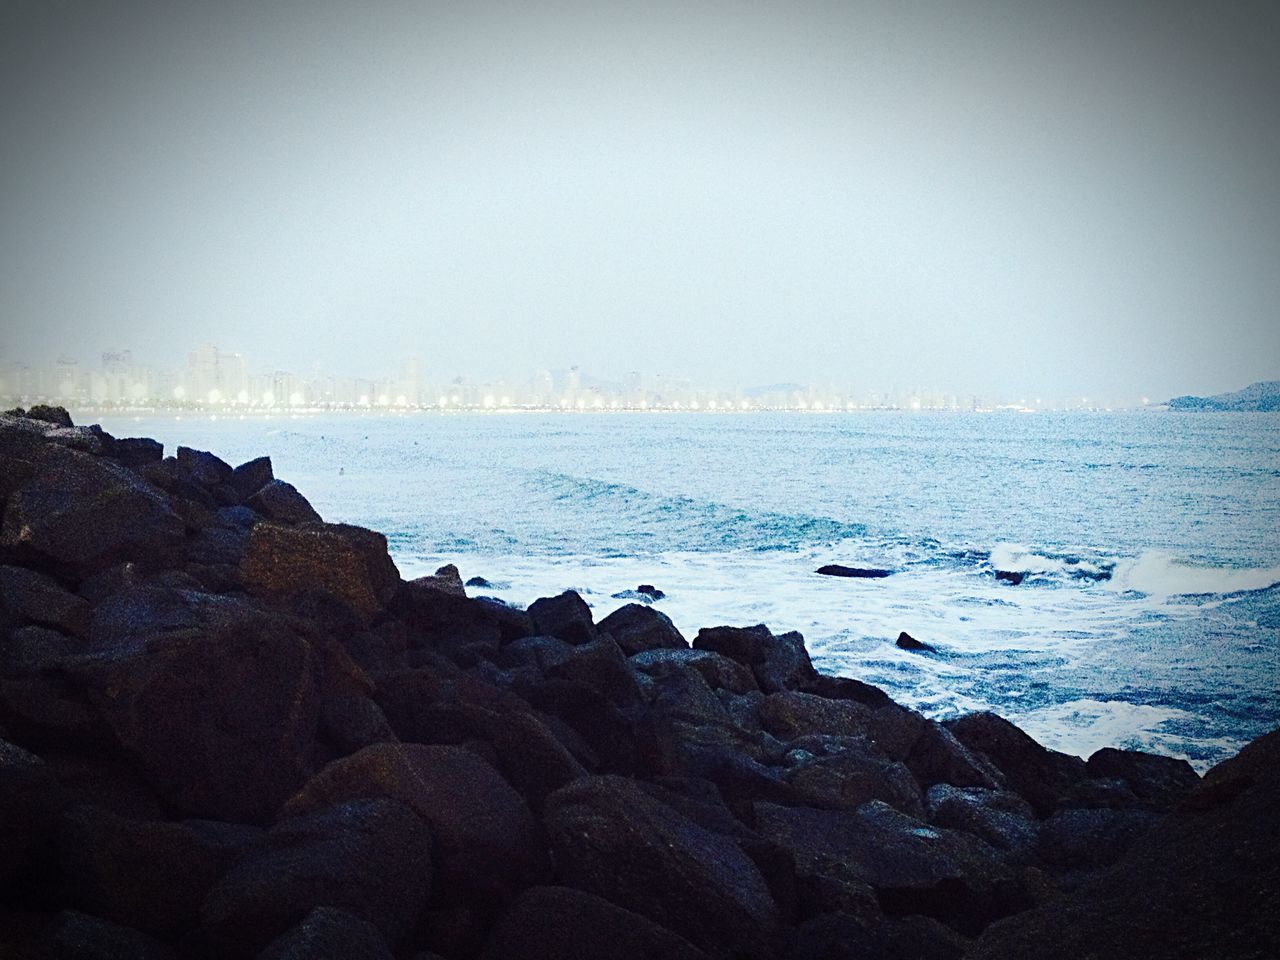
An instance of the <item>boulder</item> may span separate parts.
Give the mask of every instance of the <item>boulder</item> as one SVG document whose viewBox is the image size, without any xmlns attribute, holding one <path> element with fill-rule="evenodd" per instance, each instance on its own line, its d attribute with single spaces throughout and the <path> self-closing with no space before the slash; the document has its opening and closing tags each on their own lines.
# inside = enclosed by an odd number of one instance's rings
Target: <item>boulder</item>
<svg viewBox="0 0 1280 960">
<path fill-rule="evenodd" d="M 1034 859 L 1037 850 L 1038 830 L 1034 812 L 1029 803 L 1015 793 L 974 787 L 961 788 L 940 782 L 929 788 L 926 798 L 929 822 L 937 826 L 964 831 L 982 839 L 1012 862 L 1027 863 Z"/>
<path fill-rule="evenodd" d="M 164 494 L 124 467 L 109 460 L 50 444 L 43 447 L 34 459 L 30 478 L 12 494 L 5 510 L 0 546 L 65 573 L 87 573 L 124 560 L 152 561 L 176 547 L 184 530 Z"/>
<path fill-rule="evenodd" d="M 480 650 L 493 657 L 500 646 L 533 633 L 533 625 L 527 614 L 501 603 L 482 598 L 473 599 L 439 590 L 417 589 L 405 584 L 394 596 L 391 609 L 405 624 L 410 644 L 413 648 L 435 650 L 448 656 L 467 650 Z"/>
<path fill-rule="evenodd" d="M 46 763 L 39 757 L 5 740 L 0 740 L 0 898 L 17 892 L 35 867 L 46 860 L 60 805 L 63 801 L 59 785 Z"/>
<path fill-rule="evenodd" d="M 868 957 L 880 960 L 961 960 L 971 941 L 930 917 L 913 916 L 868 922 L 865 918 L 846 912 L 836 912 L 814 917 L 798 927 L 793 934 L 785 960 L 863 960 Z"/>
<path fill-rule="evenodd" d="M 480 960 L 636 960 L 660 958 L 675 960 L 705 960 L 707 955 L 676 934 L 645 917 L 589 893 L 565 887 L 534 887 L 520 895 L 489 937 Z"/>
<path fill-rule="evenodd" d="M 334 594 L 364 616 L 371 617 L 390 601 L 399 585 L 399 575 L 387 552 L 385 536 L 361 528 L 343 524 L 308 524 L 294 528 L 264 523 L 253 527 L 240 568 L 242 580 L 250 594 L 279 602 L 290 602 L 306 589 L 321 589 Z"/>
<path fill-rule="evenodd" d="M 1158 815 L 1150 811 L 1138 809 L 1123 810 L 1119 809 L 1095 808 L 1091 809 L 1063 809 L 1057 811 L 1039 826 L 1039 854 L 1045 863 L 1058 870 L 1089 870 L 1113 864 L 1134 841 L 1158 821 Z"/>
<path fill-rule="evenodd" d="M 923 787 L 927 788 L 937 783 L 945 783 L 960 787 L 974 787 L 996 789 L 1004 786 L 1005 782 L 1002 772 L 982 755 L 971 750 L 944 726 L 930 720 L 923 724 L 905 759 L 905 763 Z"/>
<path fill-rule="evenodd" d="M 481 576 L 472 576 L 466 580 L 464 586 L 482 589 L 494 589 L 493 583 Z"/>
<path fill-rule="evenodd" d="M 262 456 L 241 464 L 233 469 L 230 479 L 230 483 L 238 492 L 243 499 L 247 500 L 264 487 L 275 479 L 270 457 Z"/>
<path fill-rule="evenodd" d="M 1094 753 L 1087 761 L 1086 768 L 1091 778 L 1118 779 L 1125 783 L 1139 799 L 1155 809 L 1168 810 L 1199 782 L 1200 778 L 1186 760 L 1131 750 L 1104 748 Z"/>
<path fill-rule="evenodd" d="M 354 753 L 364 747 L 383 742 L 395 742 L 397 738 L 381 708 L 371 698 L 355 693 L 349 693 L 327 697 L 322 704 L 320 716 L 320 735 L 334 750 L 339 757 Z"/>
<path fill-rule="evenodd" d="M 640 697 L 639 687 L 623 653 L 609 636 L 599 636 L 595 640 L 569 647 L 566 655 L 545 667 L 547 676 L 577 681 L 592 687 L 613 704 L 623 707 L 636 703 Z"/>
<path fill-rule="evenodd" d="M 912 817 L 923 818 L 925 810 L 918 784 L 905 765 L 876 754 L 872 748 L 847 749 L 828 757 L 812 759 L 793 767 L 786 778 L 807 804 L 827 809 L 855 810 L 868 801 L 879 800 Z"/>
<path fill-rule="evenodd" d="M 209 890 L 260 832 L 252 827 L 208 821 L 162 822 L 128 819 L 88 805 L 74 808 L 63 816 L 58 828 L 56 862 L 68 890 L 70 902 L 93 915 L 161 937 L 169 937 L 197 926 L 201 904 Z"/>
<path fill-rule="evenodd" d="M 560 877 L 566 885 L 594 894 L 666 927 L 713 956 L 770 957 L 771 940 L 777 925 L 777 910 L 761 872 L 731 839 L 712 833 L 643 792 L 631 781 L 616 777 L 587 777 L 570 784 L 547 799 L 546 823 Z"/>
<path fill-rule="evenodd" d="M 389 944 L 398 945 L 415 926 L 430 891 L 432 858 L 431 834 L 424 822 L 400 801 L 382 797 L 352 800 L 281 821 L 264 834 L 216 884 L 203 903 L 201 914 L 207 936 L 215 955 L 252 956 L 319 907 L 331 907 L 373 924 Z"/>
<path fill-rule="evenodd" d="M 527 609 L 536 633 L 557 637 L 572 643 L 585 643 L 595 639 L 596 630 L 589 607 L 577 592 L 569 590 L 557 596 L 535 600 Z"/>
<path fill-rule="evenodd" d="M 299 924 L 283 934 L 258 955 L 258 960 L 324 960 L 330 958 L 345 960 L 393 960 L 393 956 L 379 930 L 374 924 L 332 907 L 316 907 Z"/>
<path fill-rule="evenodd" d="M 0 674 L 7 677 L 22 677 L 36 674 L 72 663 L 86 653 L 87 643 L 82 639 L 40 626 L 28 626 L 12 630 L 8 639 L 0 648 Z"/>
<path fill-rule="evenodd" d="M 296 815 L 355 798 L 389 797 L 407 805 L 430 826 L 435 845 L 434 854 L 439 897 L 450 903 L 501 902 L 523 888 L 546 880 L 549 870 L 540 829 L 524 800 L 491 765 L 467 750 L 452 746 L 383 743 L 371 746 L 326 766 L 287 804 L 286 814 Z"/>
<path fill-rule="evenodd" d="M 0 604 L 12 615 L 29 622 L 57 629 L 64 633 L 83 638 L 88 636 L 91 613 L 90 604 L 82 598 L 68 591 L 52 578 L 24 568 L 15 566 L 0 566 Z"/>
<path fill-rule="evenodd" d="M 631 665 L 637 670 L 655 679 L 688 669 L 696 670 L 712 690 L 726 690 L 735 694 L 743 694 L 758 690 L 754 675 L 750 669 L 735 661 L 711 651 L 686 649 L 648 649 L 633 655 L 629 658 Z"/>
<path fill-rule="evenodd" d="M 1040 817 L 1047 816 L 1053 810 L 1062 794 L 1074 784 L 1088 776 L 1085 762 L 1079 758 L 1048 750 L 1010 722 L 990 712 L 977 712 L 944 723 L 950 732 L 967 747 L 984 755 L 1002 772 L 1009 788 L 1029 801 Z"/>
<path fill-rule="evenodd" d="M 915 652 L 931 652 L 935 649 L 932 645 L 919 641 L 906 632 L 900 632 L 895 644 L 898 648 Z"/>
<path fill-rule="evenodd" d="M 246 502 L 247 506 L 268 519 L 283 524 L 291 525 L 303 523 L 321 523 L 322 519 L 309 502 L 292 484 L 276 479 L 271 479 L 250 496 Z"/>
<path fill-rule="evenodd" d="M 110 455 L 125 466 L 136 468 L 148 463 L 160 462 L 163 458 L 163 445 L 157 441 L 149 438 L 118 438 L 112 445 Z"/>
<path fill-rule="evenodd" d="M 855 701 L 832 700 L 812 694 L 795 691 L 783 691 L 770 694 L 765 700 L 760 711 L 760 718 L 765 730 L 783 740 L 791 740 L 805 735 L 820 734 L 856 737 L 871 740 L 873 733 L 873 710 Z"/>
<path fill-rule="evenodd" d="M 60 960 L 178 960 L 178 955 L 171 947 L 139 931 L 73 910 L 63 910 L 51 922 L 34 944 L 30 955 L 39 958 L 56 958 Z"/>
<path fill-rule="evenodd" d="M 867 568 L 853 567 L 836 564 L 830 564 L 820 567 L 815 573 L 822 575 L 846 578 L 873 579 L 887 578 L 892 575 L 893 571 L 880 568 Z"/>
<path fill-rule="evenodd" d="M 41 403 L 31 406 L 24 414 L 27 419 L 40 421 L 64 428 L 72 428 L 74 424 L 67 410 L 62 406 Z"/>
<path fill-rule="evenodd" d="M 210 452 L 179 446 L 176 451 L 176 458 L 179 469 L 187 478 L 208 489 L 232 482 L 233 473 L 231 466 Z"/>
<path fill-rule="evenodd" d="M 407 584 L 414 589 L 425 589 L 434 590 L 458 596 L 465 597 L 466 592 L 457 567 L 452 564 L 447 564 L 438 568 L 434 574 L 416 578 Z"/>
<path fill-rule="evenodd" d="M 762 691 L 772 693 L 783 690 L 805 689 L 817 682 L 817 674 L 813 667 L 801 635 L 795 631 L 775 637 L 764 624 L 748 628 L 718 627 L 701 629 L 692 644 L 695 649 L 708 650 L 723 654 L 751 668 Z"/>
<path fill-rule="evenodd" d="M 1022 583 L 1027 574 L 1019 571 L 1008 571 L 998 570 L 994 572 L 996 580 L 1009 583 L 1016 586 Z"/>
<path fill-rule="evenodd" d="M 623 605 L 603 619 L 598 625 L 599 631 L 609 634 L 628 657 L 643 651 L 657 649 L 688 649 L 689 645 L 669 617 L 658 611 L 640 604 Z"/>
</svg>

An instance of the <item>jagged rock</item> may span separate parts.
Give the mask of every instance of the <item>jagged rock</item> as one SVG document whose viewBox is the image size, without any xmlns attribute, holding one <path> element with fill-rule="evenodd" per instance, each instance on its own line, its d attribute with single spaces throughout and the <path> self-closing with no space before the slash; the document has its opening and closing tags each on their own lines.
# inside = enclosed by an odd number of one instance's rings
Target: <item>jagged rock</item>
<svg viewBox="0 0 1280 960">
<path fill-rule="evenodd" d="M 709 650 L 725 655 L 751 668 L 762 691 L 772 693 L 784 690 L 805 689 L 816 682 L 817 677 L 801 635 L 795 632 L 774 636 L 764 624 L 746 628 L 724 627 L 702 628 L 693 642 L 694 649 Z"/>
<path fill-rule="evenodd" d="M 352 800 L 281 821 L 264 834 L 216 884 L 205 899 L 200 913 L 210 942 L 219 955 L 250 956 L 274 940 L 317 907 L 332 907 L 374 924 L 389 944 L 396 945 L 412 930 L 426 902 L 431 886 L 432 836 L 425 823 L 402 802 L 380 797 Z"/>
<path fill-rule="evenodd" d="M 1094 753 L 1087 761 L 1086 768 L 1090 777 L 1104 779 L 1118 779 L 1125 783 L 1139 799 L 1156 809 L 1167 810 L 1201 780 L 1187 761 L 1138 751 L 1104 748 Z"/>
<path fill-rule="evenodd" d="M 430 589 L 458 596 L 466 597 L 466 592 L 457 567 L 452 564 L 447 564 L 438 568 L 435 574 L 416 578 L 407 584 L 415 589 Z"/>
<path fill-rule="evenodd" d="M 1015 793 L 974 787 L 961 788 L 940 782 L 929 788 L 926 798 L 929 821 L 937 826 L 965 831 L 982 839 L 1012 862 L 1029 863 L 1036 854 L 1038 831 L 1034 811 L 1029 803 Z"/>
<path fill-rule="evenodd" d="M 655 601 L 662 599 L 666 596 L 664 592 L 651 584 L 641 584 L 636 587 L 636 593 L 647 595 Z"/>
<path fill-rule="evenodd" d="M 52 836 L 62 798 L 59 784 L 46 763 L 39 757 L 5 740 L 0 740 L 0 895 L 15 892 L 20 883 L 47 854 L 46 848 Z"/>
<path fill-rule="evenodd" d="M 290 601 L 305 590 L 322 589 L 334 594 L 366 617 L 372 616 L 390 600 L 399 584 L 399 576 L 387 552 L 385 536 L 361 528 L 343 524 L 315 524 L 291 528 L 263 522 L 252 529 L 241 566 L 241 578 L 251 594 L 278 601 Z"/>
<path fill-rule="evenodd" d="M 397 738 L 380 707 L 368 697 L 357 694 L 345 694 L 327 698 L 322 705 L 320 716 L 320 734 L 334 749 L 339 756 L 349 755 L 364 747 L 383 742 L 395 742 Z"/>
<path fill-rule="evenodd" d="M 432 649 L 449 656 L 468 650 L 480 650 L 493 657 L 500 646 L 533 633 L 533 624 L 526 613 L 483 598 L 473 599 L 436 590 L 412 589 L 407 584 L 394 595 L 391 610 L 405 623 L 411 645 L 417 649 Z"/>
<path fill-rule="evenodd" d="M 57 427 L 72 428 L 74 424 L 67 410 L 61 406 L 40 403 L 32 406 L 23 414 L 27 419 L 41 421 L 52 424 Z"/>
<path fill-rule="evenodd" d="M 935 648 L 931 645 L 920 641 L 916 639 L 906 632 L 900 632 L 896 642 L 896 646 L 901 649 L 917 652 L 933 652 Z"/>
<path fill-rule="evenodd" d="M 1005 785 L 1004 777 L 1000 770 L 984 757 L 968 748 L 947 728 L 933 721 L 925 721 L 904 761 L 921 785 L 926 788 L 940 782 L 960 787 L 973 787 L 997 789 Z"/>
<path fill-rule="evenodd" d="M 56 629 L 78 637 L 87 637 L 91 614 L 90 605 L 82 598 L 68 591 L 51 578 L 22 567 L 2 566 L 0 570 L 0 603 L 9 613 L 27 621 Z"/>
<path fill-rule="evenodd" d="M 758 690 L 755 678 L 750 669 L 735 661 L 714 652 L 704 650 L 659 648 L 644 650 L 628 658 L 635 669 L 655 678 L 666 676 L 672 673 L 691 668 L 698 672 L 712 689 L 723 689 L 735 694 L 743 694 Z"/>
<path fill-rule="evenodd" d="M 284 524 L 291 525 L 310 522 L 319 524 L 323 520 L 309 502 L 292 484 L 273 478 L 248 497 L 246 505 L 268 519 Z"/>
<path fill-rule="evenodd" d="M 0 649 L 0 675 L 15 678 L 36 674 L 73 662 L 86 653 L 87 645 L 83 639 L 68 636 L 57 631 L 38 626 L 27 626 L 12 631 L 8 639 Z"/>
<path fill-rule="evenodd" d="M 852 567 L 836 564 L 830 564 L 820 567 L 815 573 L 822 575 L 847 578 L 874 579 L 886 578 L 892 575 L 893 571 L 880 568 L 866 568 Z"/>
<path fill-rule="evenodd" d="M 358 797 L 390 797 L 407 805 L 431 827 L 439 895 L 449 902 L 501 902 L 523 887 L 546 880 L 549 870 L 539 828 L 524 800 L 493 767 L 469 751 L 457 747 L 414 744 L 376 744 L 326 766 L 287 804 L 286 813 L 297 814 Z"/>
<path fill-rule="evenodd" d="M 854 701 L 832 700 L 815 695 L 796 691 L 784 691 L 770 694 L 761 706 L 760 719 L 765 729 L 773 735 L 784 740 L 791 740 L 804 735 L 823 734 L 871 739 L 873 734 L 872 709 Z"/>
<path fill-rule="evenodd" d="M 813 759 L 798 765 L 789 772 L 787 780 L 808 804 L 822 808 L 854 810 L 871 800 L 880 800 L 913 817 L 923 818 L 925 810 L 918 784 L 905 765 L 885 758 L 865 747 L 861 749 L 847 749 L 828 757 Z"/>
<path fill-rule="evenodd" d="M 176 458 L 179 469 L 187 478 L 204 487 L 211 488 L 232 482 L 233 470 L 231 466 L 210 452 L 179 446 L 176 451 Z"/>
<path fill-rule="evenodd" d="M 670 619 L 663 613 L 640 604 L 627 604 L 612 612 L 597 625 L 599 631 L 611 635 L 620 648 L 629 656 L 648 650 L 659 649 L 686 649 L 690 646 Z"/>
<path fill-rule="evenodd" d="M 586 892 L 564 887 L 535 887 L 524 892 L 512 905 L 486 943 L 480 960 L 577 960 L 590 957 L 594 960 L 650 960 L 657 958 L 676 960 L 705 960 L 706 955 L 683 938 L 645 917 Z"/>
<path fill-rule="evenodd" d="M 624 707 L 637 702 L 640 697 L 639 687 L 624 655 L 613 640 L 607 636 L 600 636 L 595 640 L 570 647 L 563 657 L 545 665 L 547 677 L 556 677 L 581 682 L 595 689 L 613 704 Z"/>
<path fill-rule="evenodd" d="M 127 559 L 152 561 L 177 545 L 183 528 L 164 495 L 129 470 L 109 460 L 50 444 L 43 447 L 33 461 L 30 477 L 10 498 L 5 512 L 0 546 L 66 571 L 92 572 Z"/>
<path fill-rule="evenodd" d="M 50 957 L 60 960 L 177 960 L 177 954 L 171 947 L 139 931 L 73 910 L 65 910 L 58 914 L 37 940 L 32 952 L 38 958 Z"/>
<path fill-rule="evenodd" d="M 139 467 L 145 464 L 157 462 L 163 460 L 163 444 L 149 438 L 119 438 L 113 443 L 110 455 L 127 467 Z"/>
<path fill-rule="evenodd" d="M 1089 809 L 1060 809 L 1041 824 L 1039 834 L 1039 854 L 1047 864 L 1060 870 L 1091 869 L 1106 866 L 1116 861 L 1135 840 L 1154 825 L 1159 817 L 1149 810 Z"/>
<path fill-rule="evenodd" d="M 710 832 L 641 791 L 633 782 L 617 777 L 587 777 L 566 786 L 547 800 L 546 823 L 562 882 L 653 920 L 715 956 L 768 957 L 771 939 L 777 924 L 777 908 L 757 867 L 731 840 Z"/>
<path fill-rule="evenodd" d="M 557 596 L 535 600 L 527 609 L 536 633 L 558 637 L 571 643 L 586 643 L 596 638 L 596 630 L 589 607 L 575 591 L 569 590 Z"/>
<path fill-rule="evenodd" d="M 159 822 L 128 819 L 91 806 L 79 806 L 65 814 L 58 828 L 56 861 L 73 905 L 102 918 L 164 938 L 192 928 L 198 923 L 200 906 L 209 890 L 260 832 L 252 827 L 208 821 Z"/>
<path fill-rule="evenodd" d="M 994 572 L 996 580 L 1010 583 L 1012 585 L 1020 585 L 1027 575 L 1025 572 L 1015 571 L 1006 571 L 998 570 Z"/>
<path fill-rule="evenodd" d="M 890 705 L 897 706 L 885 692 L 879 688 L 853 678 L 828 676 L 820 673 L 815 682 L 804 691 L 835 700 L 850 700 L 876 709 Z"/>
<path fill-rule="evenodd" d="M 303 921 L 276 939 L 258 956 L 258 960 L 349 960 L 394 960 L 377 926 L 343 911 L 329 907 L 317 907 L 308 914 Z"/>
<path fill-rule="evenodd" d="M 1038 816 L 1044 817 L 1051 813 L 1064 792 L 1088 774 L 1083 760 L 1047 749 L 1008 721 L 990 712 L 977 712 L 949 721 L 945 725 L 966 747 L 984 754 L 1003 773 L 1009 788 L 1030 801 Z"/>
<path fill-rule="evenodd" d="M 272 466 L 272 460 L 268 457 L 264 456 L 247 461 L 234 468 L 231 473 L 230 482 L 243 499 L 247 500 L 275 479 Z"/>
</svg>

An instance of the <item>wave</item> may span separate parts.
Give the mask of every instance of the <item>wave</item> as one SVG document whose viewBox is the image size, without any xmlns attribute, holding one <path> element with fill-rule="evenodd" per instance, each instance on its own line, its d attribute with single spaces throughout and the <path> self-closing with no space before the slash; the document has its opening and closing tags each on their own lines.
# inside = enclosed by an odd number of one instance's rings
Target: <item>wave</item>
<svg viewBox="0 0 1280 960">
<path fill-rule="evenodd" d="M 1072 554 L 1057 554 L 1047 551 L 1037 550 L 1018 544 L 1002 543 L 994 546 L 987 558 L 992 570 L 1022 574 L 1033 577 L 1048 577 L 1095 581 L 1104 581 L 1111 578 L 1117 562 L 1106 558 L 1088 559 Z"/>
<path fill-rule="evenodd" d="M 1265 590 L 1280 583 L 1280 567 L 1232 567 L 1195 565 L 1180 560 L 1167 552 L 1154 550 L 1145 552 L 1135 559 L 1118 563 L 1112 578 L 1113 589 L 1136 592 L 1159 597 L 1208 595 L 1220 595 Z"/>
</svg>

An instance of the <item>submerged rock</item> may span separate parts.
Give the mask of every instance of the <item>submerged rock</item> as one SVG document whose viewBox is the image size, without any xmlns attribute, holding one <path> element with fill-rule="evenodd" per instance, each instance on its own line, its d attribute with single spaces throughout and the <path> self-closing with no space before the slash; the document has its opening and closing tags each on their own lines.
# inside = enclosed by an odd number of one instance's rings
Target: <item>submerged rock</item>
<svg viewBox="0 0 1280 960">
<path fill-rule="evenodd" d="M 893 571 L 881 568 L 867 568 L 853 567 L 837 564 L 827 564 L 816 570 L 817 574 L 836 577 L 866 579 L 877 579 L 886 578 L 892 575 Z"/>
<path fill-rule="evenodd" d="M 933 652 L 935 649 L 932 645 L 919 641 L 906 632 L 900 632 L 896 642 L 896 646 L 901 649 L 918 652 Z"/>
</svg>

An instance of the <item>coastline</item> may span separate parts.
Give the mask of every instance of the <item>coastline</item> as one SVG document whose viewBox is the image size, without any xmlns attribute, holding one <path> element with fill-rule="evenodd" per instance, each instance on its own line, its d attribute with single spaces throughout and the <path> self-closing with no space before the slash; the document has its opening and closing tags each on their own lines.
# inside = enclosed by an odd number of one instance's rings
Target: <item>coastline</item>
<svg viewBox="0 0 1280 960">
<path fill-rule="evenodd" d="M 1085 760 L 1048 750 L 989 712 L 934 723 L 859 680 L 818 674 L 800 635 L 756 626 L 702 628 L 690 643 L 660 611 L 633 603 L 599 621 L 572 591 L 519 608 L 468 596 L 455 569 L 404 582 L 380 533 L 326 522 L 262 457 L 234 468 L 206 452 L 117 437 L 51 418 L 1 417 L 5 665 L 0 700 L 7 867 L 0 881 L 10 901 L 1 940 L 23 956 L 55 955 L 65 943 L 132 943 L 135 956 L 303 956 L 306 942 L 361 943 L 369 956 L 522 957 L 561 955 L 791 958 L 859 956 L 1013 956 L 1033 941 L 1042 957 L 1109 948 L 1126 904 L 1102 896 L 1133 873 L 1158 879 L 1124 896 L 1155 898 L 1172 952 L 1233 934 L 1220 956 L 1247 956 L 1275 940 L 1277 914 L 1261 901 L 1276 865 L 1225 841 L 1226 833 L 1274 847 L 1279 746 L 1272 732 L 1201 778 L 1183 760 L 1105 748 Z M 1160 858 L 1173 856 L 1234 879 L 1230 892 L 1206 893 Z M 1070 918 L 1074 939 L 1036 940 Z M 1169 837 L 1209 837 L 1171 852 Z"/>
</svg>

